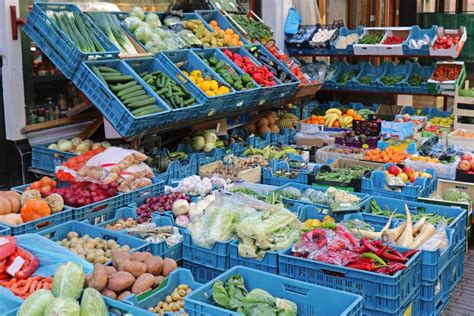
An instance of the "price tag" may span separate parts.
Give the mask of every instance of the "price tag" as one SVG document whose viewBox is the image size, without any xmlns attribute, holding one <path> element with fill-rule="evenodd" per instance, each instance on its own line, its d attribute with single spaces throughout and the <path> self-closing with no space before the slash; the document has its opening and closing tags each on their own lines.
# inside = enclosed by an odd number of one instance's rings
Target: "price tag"
<svg viewBox="0 0 474 316">
<path fill-rule="evenodd" d="M 350 207 L 353 205 L 350 203 L 341 203 L 340 206 L 343 207 Z"/>
<path fill-rule="evenodd" d="M 5 238 L 0 238 L 0 246 L 6 245 L 7 244 L 11 242 L 7 239 Z"/>
<path fill-rule="evenodd" d="M 7 269 L 6 272 L 12 276 L 14 276 L 22 267 L 25 261 L 22 257 L 18 256 L 17 256 L 12 263 Z"/>
</svg>

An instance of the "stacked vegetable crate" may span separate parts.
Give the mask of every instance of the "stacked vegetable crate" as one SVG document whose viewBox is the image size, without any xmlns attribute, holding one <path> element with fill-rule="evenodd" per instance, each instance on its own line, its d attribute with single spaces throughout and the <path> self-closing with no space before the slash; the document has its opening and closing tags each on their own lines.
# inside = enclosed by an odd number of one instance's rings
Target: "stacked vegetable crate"
<svg viewBox="0 0 474 316">
<path fill-rule="evenodd" d="M 63 163 L 70 158 L 75 156 L 78 154 L 68 152 L 64 152 L 54 149 L 50 149 L 47 147 L 51 144 L 40 144 L 38 145 L 32 145 L 32 161 L 31 166 L 35 169 L 44 171 L 52 174 L 55 172 L 55 168 Z"/>
<path fill-rule="evenodd" d="M 90 21 L 80 10 L 78 6 L 71 4 L 35 3 L 32 10 L 28 16 L 27 23 L 23 29 L 26 33 L 68 79 L 72 79 L 73 76 L 82 62 L 86 60 L 100 58 L 115 58 L 120 52 L 101 31 L 94 25 Z"/>
</svg>

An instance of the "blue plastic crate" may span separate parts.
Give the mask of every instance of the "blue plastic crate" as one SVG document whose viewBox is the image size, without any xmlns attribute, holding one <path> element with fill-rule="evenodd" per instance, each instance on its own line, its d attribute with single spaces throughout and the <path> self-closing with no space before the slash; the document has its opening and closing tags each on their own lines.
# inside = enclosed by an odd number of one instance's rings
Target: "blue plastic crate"
<svg viewBox="0 0 474 316">
<path fill-rule="evenodd" d="M 332 89 L 349 90 L 354 90 L 355 88 L 354 84 L 354 80 L 359 74 L 361 70 L 361 64 L 348 64 L 346 61 L 339 63 L 336 71 L 334 75 L 326 80 L 330 85 Z M 352 71 L 356 72 L 356 73 L 353 78 L 347 81 L 347 83 L 343 84 L 342 84 L 338 82 L 343 74 L 349 72 Z"/>
<path fill-rule="evenodd" d="M 130 252 L 143 251 L 150 251 L 150 243 L 146 241 L 122 233 L 91 225 L 85 222 L 73 221 L 68 222 L 46 230 L 39 232 L 40 235 L 53 241 L 59 241 L 65 238 L 69 232 L 73 231 L 77 232 L 79 236 L 88 235 L 94 238 L 98 237 L 105 240 L 115 240 L 120 245 L 128 245 L 130 248 Z"/>
<path fill-rule="evenodd" d="M 148 308 L 157 306 L 160 301 L 165 301 L 166 297 L 172 294 L 174 289 L 178 287 L 179 285 L 184 284 L 188 285 L 193 291 L 200 287 L 202 284 L 195 281 L 190 270 L 181 268 L 175 270 L 162 282 L 158 288 L 142 293 L 138 295 L 132 294 L 125 299 L 124 302 L 132 305 L 145 311 L 148 311 Z M 177 313 L 167 312 L 166 316 L 179 315 L 182 313 Z M 150 315 L 157 315 L 154 313 L 150 313 Z"/>
<path fill-rule="evenodd" d="M 59 50 L 59 48 L 49 42 L 44 36 L 40 34 L 39 30 L 32 25 L 28 23 L 22 27 L 22 29 L 41 51 L 50 59 L 66 78 L 71 79 L 79 66 L 72 65 L 70 60 L 62 55 Z"/>
<path fill-rule="evenodd" d="M 155 93 L 124 61 L 115 60 L 117 61 L 110 61 L 86 62 L 82 63 L 73 80 L 76 85 L 94 104 L 101 112 L 113 127 L 123 136 L 131 136 L 147 130 L 172 124 L 171 120 L 169 107 Z M 133 115 L 130 111 L 112 91 L 94 73 L 91 69 L 92 66 L 105 66 L 117 69 L 123 74 L 133 76 L 135 80 L 143 86 L 149 96 L 156 99 L 156 104 L 164 110 L 158 113 L 137 117 Z"/>
<path fill-rule="evenodd" d="M 413 63 L 406 79 L 402 84 L 403 86 L 403 91 L 406 92 L 413 93 L 428 94 L 430 93 L 428 85 L 428 79 L 430 79 L 432 75 L 436 65 L 434 64 L 427 66 L 421 66 L 417 63 Z M 423 76 L 423 82 L 418 86 L 411 86 L 409 83 L 410 78 L 415 74 Z"/>
<path fill-rule="evenodd" d="M 311 171 L 303 170 L 299 170 L 296 178 L 288 178 L 275 176 L 275 171 L 290 171 L 291 169 L 287 161 L 278 161 L 273 167 L 267 168 L 262 168 L 262 183 L 265 184 L 277 186 L 281 186 L 288 183 L 297 183 L 308 184 L 308 176 Z"/>
<path fill-rule="evenodd" d="M 285 83 L 278 79 L 279 84 L 276 85 L 274 97 L 269 100 L 274 101 L 292 98 L 296 93 L 301 82 L 291 71 L 287 66 L 278 59 L 269 51 L 262 45 L 256 45 L 250 46 L 245 48 L 252 54 L 252 50 L 258 51 L 269 59 L 270 59 L 272 63 L 279 66 L 285 72 L 287 77 L 291 78 L 291 82 Z"/>
<path fill-rule="evenodd" d="M 206 283 L 214 279 L 226 271 L 224 271 L 214 269 L 184 260 L 183 263 L 183 268 L 190 270 L 193 276 L 195 281 L 202 284 Z"/>
<path fill-rule="evenodd" d="M 49 144 L 43 144 L 39 145 L 32 145 L 32 160 L 31 167 L 35 169 L 42 170 L 54 174 L 56 167 L 61 165 L 67 160 L 72 157 L 76 156 L 78 155 L 74 153 L 64 152 L 57 150 L 52 149 L 48 149 Z"/>
<path fill-rule="evenodd" d="M 171 247 L 167 245 L 165 241 L 159 242 L 151 242 L 149 247 L 152 254 L 156 256 L 160 256 L 166 258 L 171 258 L 177 261 L 182 260 L 182 242 L 176 244 Z M 136 208 L 128 206 L 117 209 L 113 217 L 97 225 L 104 228 L 109 225 L 113 225 L 115 223 L 120 219 L 125 219 L 131 218 L 136 220 L 138 216 L 136 212 Z M 152 221 L 158 226 L 176 226 L 171 218 L 166 217 L 162 216 L 152 216 Z M 180 229 L 180 233 L 182 233 L 184 229 Z M 126 231 L 119 231 L 124 233 Z"/>
<path fill-rule="evenodd" d="M 198 100 L 204 105 L 201 109 L 200 117 L 206 117 L 224 113 L 235 110 L 234 105 L 237 101 L 237 96 L 234 89 L 227 84 L 220 76 L 209 67 L 191 50 L 182 50 L 178 51 L 165 51 L 157 56 L 158 60 L 166 67 L 167 67 L 174 76 L 180 79 L 183 83 L 193 94 L 198 96 Z M 230 92 L 224 95 L 214 96 L 210 97 L 207 95 L 182 72 L 186 70 L 189 75 L 194 70 L 200 70 L 203 76 L 206 76 L 212 78 L 218 82 L 219 86 L 223 85 L 230 88 Z"/>
<path fill-rule="evenodd" d="M 189 144 L 179 144 L 176 151 L 184 152 L 188 154 L 188 160 L 194 159 L 192 160 L 196 162 L 196 174 L 200 166 L 214 162 L 218 160 L 222 160 L 226 154 L 226 148 L 215 148 L 210 151 L 212 152 L 207 153 L 200 151 L 194 151 Z"/>
<path fill-rule="evenodd" d="M 420 299 L 421 307 L 421 314 L 419 315 L 428 316 L 437 316 L 441 315 L 443 311 L 447 306 L 449 302 L 449 293 L 445 293 L 444 295 L 441 295 L 435 299 L 429 300 Z"/>
<path fill-rule="evenodd" d="M 185 88 L 180 81 L 170 70 L 165 67 L 157 60 L 153 58 L 147 58 L 143 59 L 129 59 L 125 62 L 138 74 L 145 72 L 151 72 L 159 71 L 163 73 L 167 76 L 184 90 L 190 93 L 196 100 L 193 105 L 185 106 L 187 107 L 173 109 L 169 104 L 157 94 L 157 96 L 161 99 L 163 103 L 167 104 L 170 109 L 170 121 L 176 123 L 184 121 L 188 121 L 200 118 L 201 109 L 203 105 L 199 103 L 197 99 L 197 95 L 193 93 L 188 89 Z"/>
<path fill-rule="evenodd" d="M 249 43 L 245 37 L 241 35 L 239 31 L 235 28 L 233 24 L 229 22 L 226 18 L 220 11 L 216 10 L 196 10 L 195 13 L 203 20 L 207 23 L 208 23 L 213 20 L 217 22 L 218 26 L 223 30 L 229 29 L 229 28 L 233 30 L 235 34 L 239 34 L 240 40 L 244 45 L 249 44 Z"/>
<path fill-rule="evenodd" d="M 428 119 L 430 119 L 434 117 L 441 117 L 445 118 L 449 117 L 453 115 L 453 111 L 441 111 L 434 107 L 429 107 L 427 108 L 428 112 Z"/>
<path fill-rule="evenodd" d="M 316 207 L 319 213 L 324 214 L 330 213 L 330 205 L 319 204 L 308 202 L 303 201 L 295 199 L 292 199 L 281 196 L 281 200 L 286 208 L 291 209 L 297 210 L 299 205 L 307 205 Z M 323 192 L 327 190 L 327 188 L 323 187 L 309 185 L 305 184 L 295 183 L 286 183 L 277 189 L 274 194 L 279 195 L 281 190 L 292 187 L 298 189 L 302 194 L 307 189 L 311 189 L 317 191 L 321 191 Z M 366 204 L 369 198 L 369 194 L 354 192 L 350 193 L 360 198 L 360 202 L 358 203 L 361 208 Z"/>
<path fill-rule="evenodd" d="M 223 271 L 229 268 L 229 252 L 230 244 L 232 240 L 225 242 L 216 242 L 214 246 L 210 249 L 202 247 L 195 245 L 189 232 L 184 230 L 183 251 L 183 259 L 190 262 L 208 267 L 214 269 Z"/>
<path fill-rule="evenodd" d="M 378 171 L 376 170 L 362 178 L 362 186 L 361 191 L 364 193 L 380 196 L 411 201 L 416 201 L 418 197 L 428 197 L 434 190 L 437 181 L 433 170 L 430 169 L 425 172 L 431 173 L 434 177 L 431 179 L 418 177 L 412 184 L 408 184 L 399 192 L 385 188 L 386 184 L 386 175 L 384 171 Z"/>
<path fill-rule="evenodd" d="M 89 20 L 87 16 L 82 13 L 79 7 L 74 4 L 56 3 L 37 3 L 33 3 L 33 8 L 27 18 L 27 24 L 31 26 L 30 30 L 33 29 L 46 41 L 39 43 L 35 43 L 38 45 L 45 44 L 50 46 L 45 49 L 51 51 L 51 46 L 58 53 L 56 57 L 60 57 L 57 64 L 55 60 L 52 60 L 61 72 L 70 80 L 82 61 L 90 59 L 109 58 L 115 58 L 120 52 L 100 30 Z M 47 16 L 47 11 L 72 12 L 80 14 L 84 23 L 85 23 L 100 44 L 104 47 L 104 52 L 85 53 L 81 52 L 77 45 Z M 63 64 L 67 64 L 64 70 L 62 68 Z M 38 47 L 43 51 L 43 47 Z"/>
<path fill-rule="evenodd" d="M 274 101 L 278 99 L 278 91 L 277 86 L 273 86 L 267 87 L 260 85 L 260 88 L 258 96 L 259 101 L 257 105 L 263 105 L 269 102 Z M 254 58 L 254 56 L 247 50 L 243 47 L 235 47 L 231 48 L 225 48 L 221 50 L 224 52 L 229 51 L 234 54 L 237 54 L 243 57 L 248 57 L 256 66 L 260 67 L 262 64 Z M 279 85 L 281 83 L 276 77 L 275 80 Z"/>
<path fill-rule="evenodd" d="M 150 197 L 156 196 L 164 192 L 164 187 L 165 183 L 162 181 L 153 178 L 153 184 L 131 191 L 127 193 L 122 193 L 123 199 L 124 200 L 123 205 L 128 205 L 135 202 L 142 201 Z"/>
<path fill-rule="evenodd" d="M 433 25 L 430 29 L 422 29 L 417 25 L 413 25 L 410 34 L 407 38 L 402 44 L 403 54 L 408 56 L 412 55 L 413 56 L 429 56 L 429 47 L 431 42 L 437 34 L 437 26 Z M 418 49 L 410 46 L 410 42 L 413 38 L 413 40 L 417 40 L 421 39 L 426 35 L 429 39 L 428 44 L 423 45 Z"/>
<path fill-rule="evenodd" d="M 407 78 L 413 64 L 408 62 L 404 64 L 396 64 L 392 62 L 388 62 L 384 64 L 384 70 L 380 77 L 376 81 L 376 83 L 378 90 L 386 92 L 394 92 L 392 93 L 398 92 L 398 93 L 402 92 L 404 87 L 403 83 L 406 82 Z M 381 80 L 384 76 L 400 76 L 403 78 L 398 82 L 391 86 L 385 85 Z"/>
<path fill-rule="evenodd" d="M 374 195 L 370 197 L 369 202 L 365 206 L 364 212 L 371 213 L 370 202 L 372 199 L 379 205 L 382 210 L 387 209 L 391 212 L 395 211 L 400 214 L 405 214 L 405 206 L 406 204 L 412 214 L 418 214 L 420 210 L 424 210 L 425 213 L 431 213 L 453 218 L 447 227 L 454 230 L 452 242 L 453 253 L 455 253 L 457 247 L 464 242 L 466 237 L 467 215 L 466 210 L 458 207 L 454 207 L 442 206 L 434 204 L 423 203 L 412 201 L 408 201 L 398 198 L 391 198 Z M 379 216 L 378 214 L 373 216 Z"/>
<path fill-rule="evenodd" d="M 236 90 L 236 98 L 234 106 L 234 110 L 243 108 L 248 107 L 252 107 L 258 104 L 259 100 L 260 92 L 260 87 L 252 78 L 251 81 L 254 86 L 255 87 L 250 89 L 246 88 L 239 91 Z M 207 49 L 200 51 L 195 52 L 205 63 L 205 59 L 213 56 L 219 61 L 223 61 L 227 65 L 224 67 L 229 67 L 235 71 L 240 77 L 246 73 L 240 68 L 231 61 L 221 50 L 212 48 L 213 49 Z"/>
<path fill-rule="evenodd" d="M 336 43 L 341 36 L 345 37 L 352 34 L 357 34 L 361 36 L 363 32 L 363 27 L 357 27 L 357 29 L 351 30 L 345 27 L 341 27 L 340 29 L 339 27 L 339 33 L 335 41 L 330 42 L 330 50 L 331 54 L 336 55 L 341 55 L 345 56 L 354 54 L 353 48 L 353 44 L 347 45 L 346 48 L 340 49 L 336 48 Z"/>
<path fill-rule="evenodd" d="M 6 316 L 16 316 L 19 306 L 23 303 L 23 299 L 20 298 L 13 294 L 11 291 L 4 287 L 0 287 L 0 295 L 2 299 L 0 303 L 0 314 Z"/>
<path fill-rule="evenodd" d="M 361 64 L 361 70 L 359 74 L 355 77 L 353 81 L 354 89 L 362 91 L 377 91 L 377 85 L 376 80 L 382 75 L 384 68 L 383 64 L 381 65 L 373 65 L 369 62 L 365 62 Z M 368 77 L 372 80 L 370 84 L 365 84 L 360 82 L 360 79 L 364 77 Z"/>
<path fill-rule="evenodd" d="M 454 289 L 459 282 L 460 282 L 464 275 L 464 271 L 465 267 L 464 267 L 466 251 L 466 239 L 465 239 L 455 247 L 453 251 L 453 255 L 452 259 L 450 263 L 447 267 L 447 276 L 445 280 L 447 289 L 449 293 Z"/>
<path fill-rule="evenodd" d="M 278 259 L 279 251 L 267 251 L 264 257 L 260 261 L 259 259 L 247 258 L 240 256 L 238 250 L 238 241 L 233 241 L 230 245 L 230 255 L 229 264 L 230 268 L 237 266 L 243 266 L 270 273 L 278 274 Z"/>
<path fill-rule="evenodd" d="M 420 291 L 421 295 L 420 295 L 422 315 L 439 315 L 441 311 L 445 308 L 448 302 L 449 294 L 449 287 L 447 283 L 448 269 L 445 269 L 439 276 L 436 280 L 430 282 L 424 281 L 421 282 Z"/>
<path fill-rule="evenodd" d="M 421 315 L 425 316 L 425 314 L 420 314 L 421 310 L 420 290 L 418 288 L 406 301 L 397 311 L 393 312 L 387 312 L 386 310 L 365 308 L 365 306 L 362 310 L 362 315 L 379 316 L 407 316 L 411 315 L 412 316 Z"/>
<path fill-rule="evenodd" d="M 220 280 L 224 282 L 228 280 L 231 276 L 238 274 L 244 278 L 245 286 L 248 291 L 258 288 L 266 291 L 275 297 L 287 299 L 297 304 L 298 308 L 298 315 L 302 316 L 319 315 L 341 315 L 350 316 L 361 315 L 362 305 L 362 297 L 352 294 L 315 285 L 252 269 L 238 266 L 229 270 L 215 279 L 202 286 L 191 294 L 185 301 L 185 308 L 188 312 L 190 316 L 214 316 L 241 315 L 238 313 L 216 306 L 212 297 L 212 287 L 215 281 Z M 324 298 L 324 305 L 318 300 L 318 298 Z"/>
<path fill-rule="evenodd" d="M 6 226 L 0 224 L 0 236 L 7 236 L 11 235 L 11 231 L 10 227 Z"/>
<path fill-rule="evenodd" d="M 394 275 L 384 275 L 373 272 L 366 271 L 349 268 L 293 256 L 291 249 L 279 256 L 279 274 L 295 280 L 299 280 L 360 295 L 364 298 L 363 305 L 363 309 L 378 310 L 388 313 L 395 313 L 404 305 L 419 288 L 421 279 L 419 271 L 421 267 L 421 257 L 420 253 L 416 253 L 406 264 L 407 268 L 398 272 Z"/>
</svg>

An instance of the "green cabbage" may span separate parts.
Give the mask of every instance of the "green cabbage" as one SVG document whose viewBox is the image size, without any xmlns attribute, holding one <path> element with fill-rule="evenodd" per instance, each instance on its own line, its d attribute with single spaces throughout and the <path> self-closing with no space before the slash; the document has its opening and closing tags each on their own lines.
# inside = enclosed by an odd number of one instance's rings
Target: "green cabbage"
<svg viewBox="0 0 474 316">
<path fill-rule="evenodd" d="M 142 25 L 141 25 L 135 30 L 134 34 L 137 39 L 138 40 L 143 44 L 145 44 L 152 39 L 153 32 L 150 26 L 146 24 Z"/>
<path fill-rule="evenodd" d="M 445 200 L 455 202 L 466 202 L 470 203 L 471 202 L 471 198 L 470 197 L 466 192 L 458 190 L 459 189 L 454 188 L 450 188 L 443 192 L 442 198 Z"/>
<path fill-rule="evenodd" d="M 80 316 L 80 308 L 79 303 L 75 300 L 71 298 L 67 297 L 58 297 L 53 299 L 47 307 L 44 313 L 44 316 Z"/>
<path fill-rule="evenodd" d="M 289 248 L 292 244 L 298 240 L 300 235 L 301 223 L 295 215 L 284 208 L 274 206 L 268 208 L 264 211 L 259 212 L 243 219 L 236 227 L 236 232 L 239 239 L 239 254 L 244 257 L 253 258 L 261 258 L 265 255 L 266 251 L 277 251 Z"/>
<path fill-rule="evenodd" d="M 276 298 L 266 291 L 261 289 L 254 289 L 244 297 L 242 301 L 243 307 L 244 315 L 266 315 L 289 316 L 297 316 L 297 306 L 295 303 L 285 299 Z"/>
<path fill-rule="evenodd" d="M 85 278 L 82 267 L 77 264 L 72 262 L 68 262 L 68 263 L 61 265 L 54 275 L 53 280 L 53 284 L 52 293 L 57 297 L 67 297 L 75 299 L 78 299 L 81 295 L 84 284 Z"/>
<path fill-rule="evenodd" d="M 218 305 L 223 307 L 227 309 L 234 310 L 241 312 L 243 307 L 242 301 L 248 292 L 245 286 L 243 277 L 240 275 L 234 275 L 229 278 L 225 284 L 220 280 L 216 281 L 213 285 L 212 290 L 212 296 L 214 300 Z"/>
<path fill-rule="evenodd" d="M 133 7 L 129 15 L 133 17 L 136 17 L 142 21 L 145 19 L 145 13 L 143 9 L 139 7 Z"/>
<path fill-rule="evenodd" d="M 50 291 L 45 289 L 41 289 L 34 292 L 23 302 L 16 315 L 19 316 L 43 316 L 44 313 L 47 307 L 54 298 Z"/>
<path fill-rule="evenodd" d="M 147 13 L 145 17 L 145 22 L 149 24 L 151 27 L 156 28 L 161 26 L 161 22 L 157 14 L 153 13 Z"/>
<path fill-rule="evenodd" d="M 83 292 L 81 301 L 80 310 L 80 316 L 105 316 L 109 315 L 106 304 L 105 304 L 104 300 L 101 295 L 96 289 L 90 288 L 86 288 Z"/>
<path fill-rule="evenodd" d="M 133 16 L 130 16 L 125 19 L 123 23 L 128 30 L 133 33 L 139 27 L 143 25 L 145 23 L 138 18 Z"/>
<path fill-rule="evenodd" d="M 202 136 L 197 136 L 193 137 L 190 144 L 193 150 L 198 151 L 199 151 L 203 150 L 206 144 L 205 138 Z"/>
</svg>

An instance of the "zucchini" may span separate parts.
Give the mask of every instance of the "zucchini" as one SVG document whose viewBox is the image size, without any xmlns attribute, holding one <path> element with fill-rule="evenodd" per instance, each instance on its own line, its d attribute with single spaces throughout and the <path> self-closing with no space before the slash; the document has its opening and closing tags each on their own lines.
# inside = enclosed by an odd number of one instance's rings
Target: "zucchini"
<svg viewBox="0 0 474 316">
<path fill-rule="evenodd" d="M 102 72 L 112 73 L 116 73 L 120 74 L 120 72 L 116 69 L 109 67 L 103 66 L 99 66 L 98 69 Z"/>
<path fill-rule="evenodd" d="M 141 89 L 141 90 L 134 91 L 121 96 L 120 98 L 123 100 L 124 100 L 139 96 L 144 96 L 144 95 L 148 96 L 147 92 L 145 90 Z"/>
<path fill-rule="evenodd" d="M 133 86 L 138 85 L 138 82 L 134 81 L 132 81 L 125 84 L 119 84 L 114 86 L 110 86 L 113 92 L 117 92 L 116 93 L 122 90 Z"/>
<path fill-rule="evenodd" d="M 108 83 L 115 83 L 128 82 L 132 80 L 134 80 L 133 76 L 117 75 L 115 76 L 108 76 L 104 78 L 107 82 Z"/>
<path fill-rule="evenodd" d="M 156 100 L 152 97 L 146 99 L 145 100 L 132 102 L 133 103 L 128 104 L 127 107 L 132 108 L 138 108 L 154 104 L 156 103 Z"/>
<path fill-rule="evenodd" d="M 118 96 L 121 97 L 127 94 L 138 90 L 139 90 L 144 88 L 140 85 L 135 85 L 133 86 L 122 90 L 117 93 Z"/>
<path fill-rule="evenodd" d="M 183 106 L 187 106 L 193 104 L 195 102 L 195 98 L 194 97 L 190 97 L 192 98 L 189 98 L 183 101 Z"/>
</svg>

